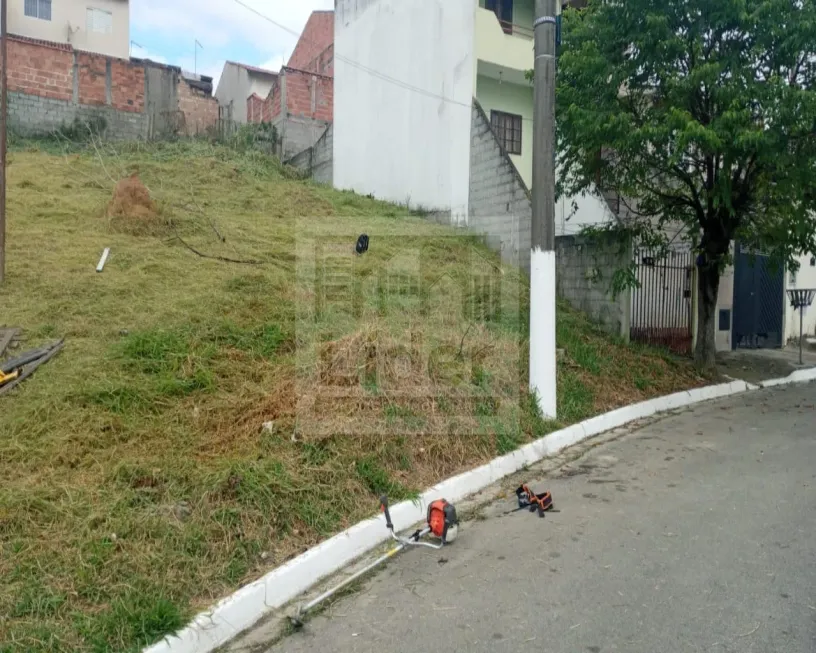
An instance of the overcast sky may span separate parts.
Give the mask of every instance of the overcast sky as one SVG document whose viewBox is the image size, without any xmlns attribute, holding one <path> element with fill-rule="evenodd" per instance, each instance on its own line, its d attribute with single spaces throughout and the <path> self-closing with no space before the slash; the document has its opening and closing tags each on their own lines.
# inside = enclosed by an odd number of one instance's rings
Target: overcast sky
<svg viewBox="0 0 816 653">
<path fill-rule="evenodd" d="M 192 72 L 195 66 L 194 46 L 196 39 L 204 48 L 198 50 L 198 72 L 215 77 L 216 83 L 226 60 L 232 60 L 277 71 L 290 54 L 296 42 L 296 38 L 259 17 L 232 0 L 130 0 L 131 24 L 132 55 L 179 66 Z M 299 33 L 313 10 L 333 9 L 335 0 L 241 0 L 265 15 Z"/>
</svg>

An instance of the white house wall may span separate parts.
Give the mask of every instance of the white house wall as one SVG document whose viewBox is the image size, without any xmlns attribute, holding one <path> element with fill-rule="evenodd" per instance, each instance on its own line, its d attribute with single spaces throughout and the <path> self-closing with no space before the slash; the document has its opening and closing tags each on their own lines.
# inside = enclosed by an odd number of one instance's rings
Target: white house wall
<svg viewBox="0 0 816 653">
<path fill-rule="evenodd" d="M 78 0 L 57 0 L 51 3 L 51 21 L 25 16 L 25 0 L 14 0 L 8 3 L 8 29 L 9 33 L 35 39 L 59 43 L 69 43 L 77 49 L 128 60 L 130 51 L 129 2 L 125 0 L 95 0 L 91 3 Z M 88 19 L 88 11 L 91 7 L 111 14 L 110 31 L 106 33 L 89 30 Z"/>
<path fill-rule="evenodd" d="M 476 2 L 468 0 L 337 0 L 335 12 L 334 186 L 429 210 L 450 210 L 455 223 L 466 223 L 468 212 L 471 106 L 475 89 L 474 68 L 474 27 Z"/>
<path fill-rule="evenodd" d="M 242 124 L 247 122 L 247 105 L 246 101 L 249 96 L 249 76 L 246 69 L 227 62 L 222 73 L 215 95 L 220 105 L 225 106 L 233 105 L 233 120 Z"/>
<path fill-rule="evenodd" d="M 734 309 L 735 269 L 733 265 L 729 265 L 721 275 L 719 289 L 718 298 L 715 315 L 715 346 L 717 351 L 730 351 L 733 345 L 732 340 Z M 729 311 L 730 318 L 727 323 L 728 328 L 724 330 L 720 330 L 719 315 L 720 311 Z M 733 245 L 731 252 L 733 256 Z"/>
<path fill-rule="evenodd" d="M 592 226 L 600 226 L 617 220 L 605 199 L 593 193 L 562 198 L 556 202 L 555 227 L 556 235 L 578 235 L 584 228 Z"/>
<path fill-rule="evenodd" d="M 262 98 L 267 98 L 274 83 L 270 76 L 250 72 L 245 67 L 236 65 L 228 62 L 224 68 L 215 93 L 220 105 L 225 106 L 233 105 L 233 120 L 242 124 L 248 122 L 247 107 L 247 100 L 253 93 Z"/>
<path fill-rule="evenodd" d="M 795 275 L 789 271 L 786 280 L 786 289 L 816 289 L 816 265 L 812 265 L 813 256 L 809 255 L 799 257 L 800 269 Z M 800 333 L 800 320 L 799 311 L 793 310 L 786 296 L 786 306 L 785 325 L 786 341 L 798 340 Z M 812 336 L 816 335 L 816 302 L 814 305 L 805 311 L 804 320 L 804 334 Z"/>
<path fill-rule="evenodd" d="M 254 94 L 262 98 L 267 98 L 274 85 L 274 79 L 267 75 L 263 75 L 259 73 L 252 73 L 251 71 L 248 75 L 248 87 L 246 97 L 244 98 L 245 104 L 247 98 Z"/>
</svg>

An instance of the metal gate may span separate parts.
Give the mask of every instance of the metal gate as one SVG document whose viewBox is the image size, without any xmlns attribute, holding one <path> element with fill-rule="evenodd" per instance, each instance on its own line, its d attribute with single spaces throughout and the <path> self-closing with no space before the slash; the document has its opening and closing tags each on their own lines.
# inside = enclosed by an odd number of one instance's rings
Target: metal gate
<svg viewBox="0 0 816 653">
<path fill-rule="evenodd" d="M 666 253 L 639 248 L 635 249 L 636 275 L 640 286 L 632 291 L 632 306 L 630 332 L 630 340 L 668 349 L 680 355 L 690 355 L 692 350 L 692 286 L 694 257 L 691 251 L 686 247 L 673 249 Z"/>
<path fill-rule="evenodd" d="M 776 348 L 782 346 L 783 338 L 784 287 L 784 268 L 770 264 L 770 258 L 760 252 L 752 251 L 737 244 L 735 254 L 733 335 L 732 340 L 733 348 Z"/>
</svg>

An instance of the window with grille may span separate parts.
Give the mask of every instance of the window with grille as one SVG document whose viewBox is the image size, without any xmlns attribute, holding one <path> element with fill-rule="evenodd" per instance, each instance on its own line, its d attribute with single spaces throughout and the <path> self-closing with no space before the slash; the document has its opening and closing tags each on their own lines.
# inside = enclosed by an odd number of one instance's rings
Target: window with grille
<svg viewBox="0 0 816 653">
<path fill-rule="evenodd" d="M 522 116 L 493 110 L 491 113 L 491 125 L 501 144 L 509 154 L 519 155 L 522 154 Z"/>
<path fill-rule="evenodd" d="M 87 8 L 87 31 L 89 32 L 104 34 L 112 34 L 112 24 L 113 20 L 112 13 L 103 10 L 92 8 Z"/>
<path fill-rule="evenodd" d="M 28 17 L 51 21 L 52 17 L 51 6 L 53 1 L 49 0 L 24 0 L 24 15 Z"/>
</svg>

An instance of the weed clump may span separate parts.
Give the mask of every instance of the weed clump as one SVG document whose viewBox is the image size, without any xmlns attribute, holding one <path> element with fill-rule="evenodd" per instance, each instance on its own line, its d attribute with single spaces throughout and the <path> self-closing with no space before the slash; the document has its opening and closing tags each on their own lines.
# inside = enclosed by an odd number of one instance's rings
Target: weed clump
<svg viewBox="0 0 816 653">
<path fill-rule="evenodd" d="M 160 219 L 156 204 L 151 197 L 149 191 L 136 174 L 118 182 L 114 190 L 113 196 L 107 208 L 107 215 L 110 219 L 112 227 L 117 231 L 137 236 L 144 235 L 154 235 L 166 226 Z"/>
</svg>

